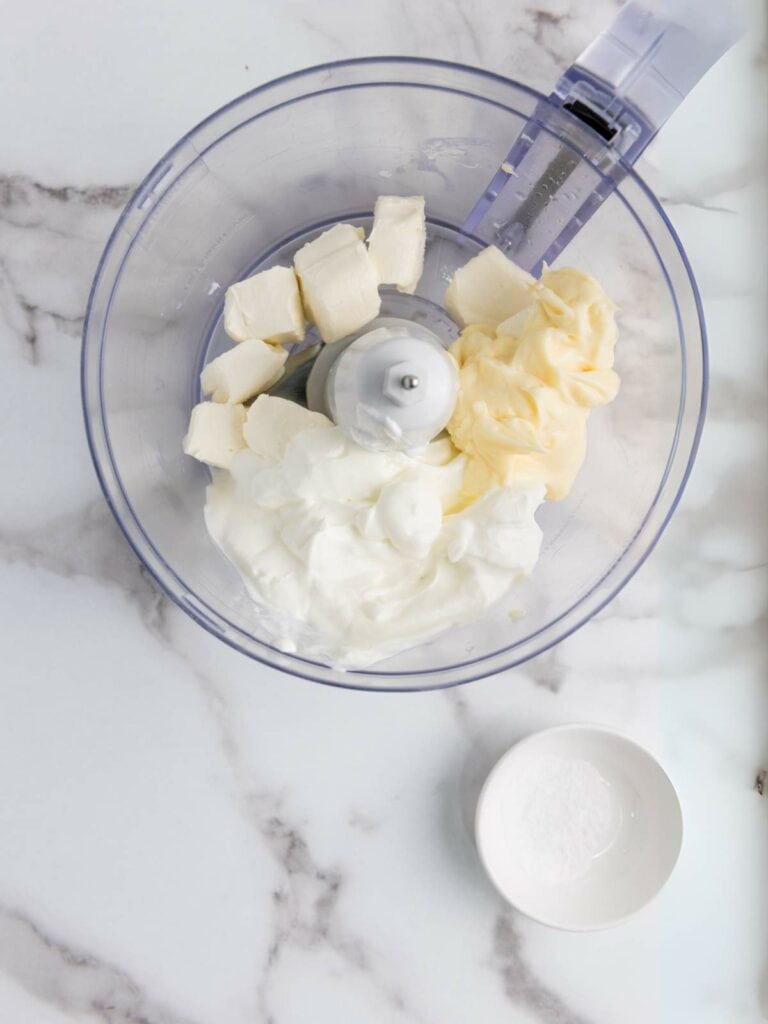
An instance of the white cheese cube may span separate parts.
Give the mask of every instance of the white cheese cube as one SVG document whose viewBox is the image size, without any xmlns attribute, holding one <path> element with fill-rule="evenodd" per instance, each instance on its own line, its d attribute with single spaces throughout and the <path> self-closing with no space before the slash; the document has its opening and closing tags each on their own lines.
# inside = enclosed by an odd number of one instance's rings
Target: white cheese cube
<svg viewBox="0 0 768 1024">
<path fill-rule="evenodd" d="M 378 291 L 378 275 L 361 238 L 362 231 L 349 225 L 340 224 L 306 245 L 296 253 L 295 264 L 307 313 L 315 323 L 324 342 L 336 341 L 359 329 L 378 315 L 381 303 Z"/>
<path fill-rule="evenodd" d="M 519 312 L 531 303 L 536 282 L 534 278 L 511 261 L 496 246 L 490 246 L 457 270 L 445 294 L 444 305 L 451 317 L 464 327 L 470 324 L 488 324 L 494 327 Z"/>
<path fill-rule="evenodd" d="M 235 341 L 242 342 L 255 337 L 278 344 L 303 340 L 305 333 L 305 322 L 297 278 L 291 267 L 276 266 L 228 287 L 225 297 L 224 324 L 226 334 Z"/>
<path fill-rule="evenodd" d="M 364 230 L 349 224 L 338 223 L 298 250 L 294 258 L 294 265 L 296 272 L 299 276 L 311 266 L 326 257 L 331 255 L 346 246 L 353 245 L 364 238 Z"/>
<path fill-rule="evenodd" d="M 313 412 L 289 400 L 262 394 L 252 405 L 248 411 L 244 429 L 245 440 L 250 450 L 257 454 L 276 461 L 283 456 L 288 445 L 293 438 L 305 430 L 320 427 L 333 427 L 332 421 L 321 413 Z"/>
<path fill-rule="evenodd" d="M 183 443 L 184 452 L 209 465 L 224 469 L 228 469 L 236 453 L 246 447 L 243 432 L 246 414 L 243 405 L 232 405 L 209 402 L 204 402 L 195 406 L 192 410 L 188 431 Z"/>
<path fill-rule="evenodd" d="M 398 196 L 380 196 L 376 201 L 374 211 L 374 222 L 368 241 L 369 254 L 378 272 L 381 284 L 395 284 L 400 292 L 414 294 L 423 270 L 426 239 L 425 201 L 423 196 L 402 197 Z"/>
<path fill-rule="evenodd" d="M 215 359 L 204 368 L 201 375 L 201 383 L 204 393 L 212 396 L 214 402 L 234 404 L 245 401 L 274 384 L 280 377 L 288 354 L 282 347 L 270 345 L 259 339 L 250 339 L 234 347 Z"/>
</svg>

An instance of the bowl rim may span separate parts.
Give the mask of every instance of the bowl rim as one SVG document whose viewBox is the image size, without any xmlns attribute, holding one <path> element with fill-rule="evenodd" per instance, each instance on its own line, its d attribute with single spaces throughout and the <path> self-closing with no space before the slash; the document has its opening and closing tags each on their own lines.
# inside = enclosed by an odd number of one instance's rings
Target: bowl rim
<svg viewBox="0 0 768 1024">
<path fill-rule="evenodd" d="M 583 932 L 604 930 L 618 926 L 632 920 L 655 901 L 668 882 L 678 863 L 684 840 L 684 820 L 679 795 L 668 773 L 660 762 L 648 748 L 622 731 L 600 723 L 574 722 L 547 727 L 527 734 L 511 745 L 494 763 L 486 777 L 477 800 L 474 818 L 474 837 L 477 854 L 487 878 L 505 902 L 529 919 L 545 926 L 568 932 Z M 675 840 L 676 848 L 667 872 L 652 893 L 633 909 L 620 915 L 605 917 L 601 921 L 585 924 L 570 923 L 565 924 L 553 917 L 534 912 L 511 897 L 499 883 L 489 862 L 488 849 L 482 838 L 483 830 L 482 820 L 489 801 L 489 794 L 504 768 L 512 761 L 525 757 L 526 750 L 537 745 L 545 737 L 564 734 L 579 735 L 590 737 L 610 737 L 625 748 L 630 748 L 641 755 L 654 769 L 672 798 L 675 819 L 668 824 L 675 826 Z"/>
<path fill-rule="evenodd" d="M 709 379 L 707 333 L 699 291 L 688 259 L 677 234 L 656 196 L 634 169 L 624 163 L 623 170 L 651 204 L 677 250 L 696 310 L 701 348 L 701 382 L 697 420 L 679 485 L 653 535 L 620 578 L 580 614 L 573 615 L 623 563 L 655 507 L 677 455 L 679 430 L 685 396 L 684 386 L 676 431 L 656 495 L 624 551 L 578 600 L 541 628 L 513 644 L 463 663 L 413 671 L 341 670 L 281 650 L 257 639 L 233 624 L 191 592 L 153 544 L 133 510 L 111 452 L 108 430 L 101 424 L 108 463 L 115 482 L 114 492 L 99 455 L 96 418 L 89 413 L 90 397 L 99 409 L 102 397 L 100 384 L 95 396 L 90 395 L 88 360 L 94 348 L 101 359 L 103 334 L 93 339 L 94 308 L 101 288 L 105 285 L 107 264 L 130 214 L 143 208 L 146 195 L 162 178 L 170 160 L 207 126 L 249 99 L 285 84 L 340 69 L 397 65 L 436 68 L 489 80 L 523 94 L 535 102 L 548 102 L 546 97 L 530 87 L 502 75 L 457 62 L 397 55 L 353 58 L 306 67 L 271 80 L 241 94 L 205 117 L 180 138 L 152 167 L 124 206 L 100 256 L 88 298 L 82 333 L 81 362 L 81 397 L 86 437 L 96 475 L 108 505 L 128 543 L 164 594 L 203 628 L 238 651 L 263 664 L 293 676 L 341 688 L 385 692 L 417 692 L 448 688 L 493 675 L 528 661 L 566 639 L 609 604 L 649 557 L 667 526 L 685 489 L 700 443 L 706 411 Z M 631 205 L 619 194 L 621 200 L 647 235 Z M 556 626 L 565 619 L 571 619 L 559 632 Z M 297 97 L 297 101 L 315 93 L 310 90 Z M 449 85 L 439 87 L 451 92 L 461 92 Z M 685 368 L 686 350 L 681 348 L 682 363 Z M 660 266 L 667 275 L 663 260 L 658 256 Z M 387 84 L 372 80 L 364 85 Z M 546 634 L 543 642 L 535 643 L 542 634 Z"/>
</svg>

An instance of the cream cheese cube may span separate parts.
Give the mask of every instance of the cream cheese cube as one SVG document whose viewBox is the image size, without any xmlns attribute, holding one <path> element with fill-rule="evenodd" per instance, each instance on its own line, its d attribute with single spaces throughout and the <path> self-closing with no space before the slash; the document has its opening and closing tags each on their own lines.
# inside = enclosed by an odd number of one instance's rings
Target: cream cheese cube
<svg viewBox="0 0 768 1024">
<path fill-rule="evenodd" d="M 246 446 L 243 431 L 246 415 L 245 408 L 241 405 L 233 405 L 210 402 L 202 402 L 192 409 L 188 431 L 183 442 L 183 449 L 185 453 L 211 466 L 224 469 L 229 468 L 235 455 Z"/>
<path fill-rule="evenodd" d="M 245 442 L 251 451 L 261 456 L 275 461 L 282 458 L 288 445 L 293 438 L 305 430 L 320 427 L 333 427 L 333 422 L 321 413 L 313 412 L 294 402 L 284 399 L 267 395 L 262 395 L 257 398 L 248 411 L 244 429 Z"/>
<path fill-rule="evenodd" d="M 444 305 L 451 317 L 464 327 L 470 324 L 486 324 L 496 326 L 521 311 L 531 303 L 537 280 L 510 260 L 495 246 L 489 246 L 456 271 L 445 294 Z"/>
<path fill-rule="evenodd" d="M 281 347 L 267 344 L 259 339 L 250 339 L 239 344 L 215 359 L 204 368 L 201 375 L 201 383 L 204 393 L 212 396 L 213 402 L 234 404 L 245 401 L 274 384 L 280 378 L 288 353 Z"/>
<path fill-rule="evenodd" d="M 373 226 L 368 241 L 368 251 L 383 284 L 394 284 L 402 293 L 413 294 L 422 275 L 426 240 L 425 201 L 423 196 L 402 197 L 398 196 L 380 196 L 375 202 Z"/>
<path fill-rule="evenodd" d="M 338 223 L 304 246 L 295 253 L 294 260 L 295 271 L 300 276 L 314 264 L 349 245 L 354 245 L 365 238 L 363 229 L 349 224 Z"/>
<path fill-rule="evenodd" d="M 292 268 L 276 266 L 237 283 L 227 289 L 224 308 L 224 328 L 229 337 L 238 342 L 256 338 L 278 344 L 303 340 L 305 333 L 305 322 L 297 278 Z"/>
<path fill-rule="evenodd" d="M 362 230 L 340 223 L 295 253 L 295 265 L 307 314 L 315 323 L 324 342 L 336 341 L 359 329 L 379 314 L 381 302 L 378 292 L 379 277 L 362 238 Z"/>
</svg>

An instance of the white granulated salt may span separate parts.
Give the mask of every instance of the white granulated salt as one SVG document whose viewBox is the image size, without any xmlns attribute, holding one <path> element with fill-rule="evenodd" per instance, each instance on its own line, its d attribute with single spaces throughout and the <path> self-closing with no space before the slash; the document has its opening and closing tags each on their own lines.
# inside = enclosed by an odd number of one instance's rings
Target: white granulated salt
<svg viewBox="0 0 768 1024">
<path fill-rule="evenodd" d="M 606 851 L 615 840 L 621 827 L 621 810 L 609 784 L 591 762 L 583 759 L 548 755 L 540 758 L 522 768 L 510 782 L 504 803 L 505 824 L 515 858 L 526 873 L 539 882 L 556 885 L 574 881 L 587 874 L 595 858 Z"/>
</svg>

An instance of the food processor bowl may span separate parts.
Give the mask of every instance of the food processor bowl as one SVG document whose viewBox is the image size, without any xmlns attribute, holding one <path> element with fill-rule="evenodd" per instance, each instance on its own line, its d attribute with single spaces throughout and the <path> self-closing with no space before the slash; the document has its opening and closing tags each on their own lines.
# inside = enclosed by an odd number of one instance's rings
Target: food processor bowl
<svg viewBox="0 0 768 1024">
<path fill-rule="evenodd" d="M 88 304 L 82 356 L 82 394 L 89 444 L 103 491 L 127 539 L 164 591 L 197 622 L 228 644 L 269 666 L 319 682 L 363 689 L 431 689 L 480 678 L 530 659 L 570 634 L 603 607 L 624 585 L 650 553 L 676 506 L 694 458 L 704 415 L 707 375 L 705 334 L 698 293 L 683 249 L 657 200 L 631 168 L 557 261 L 594 274 L 618 306 L 620 337 L 615 356 L 622 387 L 614 404 L 592 412 L 586 462 L 568 499 L 544 504 L 537 516 L 545 537 L 534 575 L 487 615 L 363 671 L 343 671 L 273 645 L 239 575 L 210 540 L 202 516 L 209 471 L 181 451 L 191 408 L 199 399 L 200 368 L 229 345 L 222 326 L 223 293 L 230 284 L 260 269 L 286 262 L 307 239 L 339 220 L 368 226 L 378 194 L 425 195 L 428 239 L 424 276 L 414 297 L 383 288 L 382 314 L 416 320 L 447 339 L 457 332 L 440 306 L 451 273 L 488 243 L 459 228 L 544 97 L 503 77 L 456 64 L 401 58 L 374 58 L 319 66 L 276 80 L 240 97 L 195 127 L 162 158 L 127 204 L 102 255 Z M 521 178 L 509 184 L 523 195 L 536 184 Z M 598 185 L 601 171 L 576 153 Z"/>
</svg>

